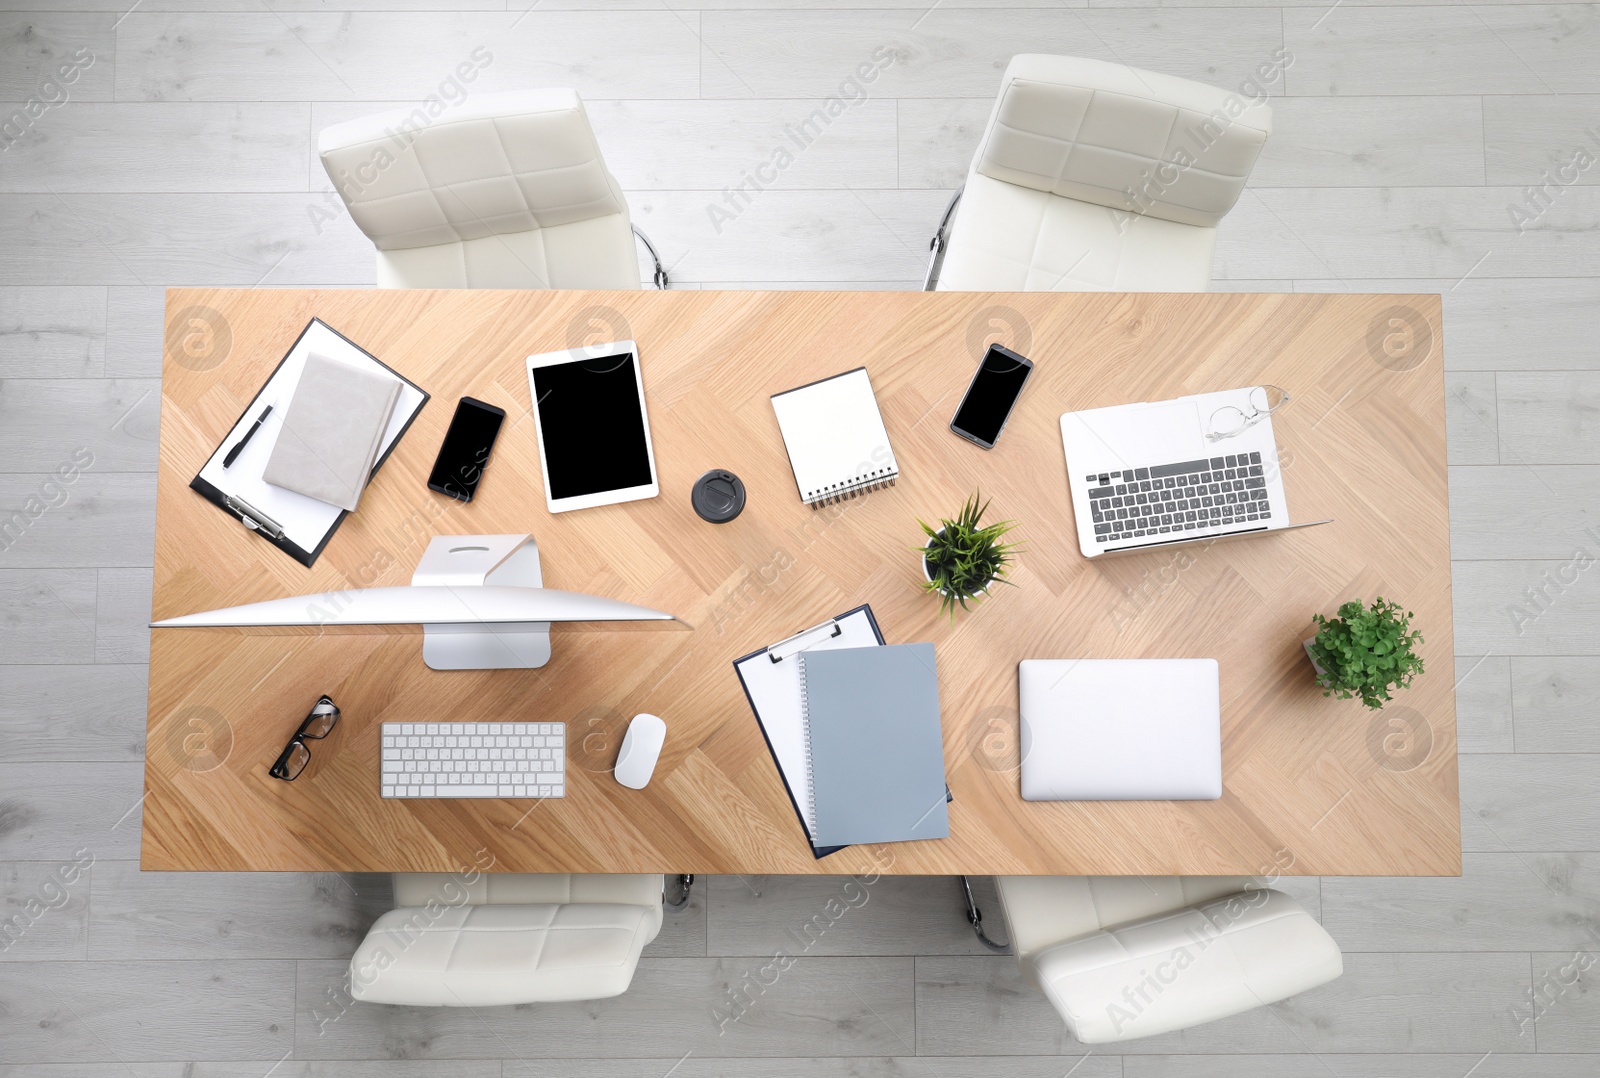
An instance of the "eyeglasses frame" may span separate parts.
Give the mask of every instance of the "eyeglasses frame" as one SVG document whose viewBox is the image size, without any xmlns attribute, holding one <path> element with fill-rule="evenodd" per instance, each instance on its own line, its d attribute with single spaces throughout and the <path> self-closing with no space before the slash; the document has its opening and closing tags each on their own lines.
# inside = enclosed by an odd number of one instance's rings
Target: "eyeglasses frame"
<svg viewBox="0 0 1600 1078">
<path fill-rule="evenodd" d="M 308 767 L 311 753 L 307 740 L 320 740 L 326 738 L 336 727 L 342 712 L 328 694 L 322 694 L 269 770 L 269 776 L 290 783 L 304 773 L 304 766 L 293 775 L 287 775 L 287 764 L 294 747 L 298 744 L 306 753 Z M 332 708 L 332 720 L 323 734 L 312 734 L 306 733 L 313 721 L 327 717 L 318 713 L 318 709 L 326 705 Z"/>
</svg>

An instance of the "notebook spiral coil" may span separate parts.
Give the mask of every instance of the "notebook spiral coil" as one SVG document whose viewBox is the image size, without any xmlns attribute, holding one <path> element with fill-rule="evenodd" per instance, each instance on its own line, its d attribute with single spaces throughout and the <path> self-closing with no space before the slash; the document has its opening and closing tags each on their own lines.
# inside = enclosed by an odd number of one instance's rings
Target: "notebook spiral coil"
<svg viewBox="0 0 1600 1078">
<path fill-rule="evenodd" d="M 805 771 L 809 781 L 814 774 L 812 745 L 806 686 L 804 652 L 795 655 L 799 677 L 800 692 L 799 697 L 801 728 L 803 738 Z M 810 834 L 814 835 L 817 830 L 815 800 L 810 804 L 806 822 Z"/>
<path fill-rule="evenodd" d="M 893 486 L 898 476 L 896 472 L 884 475 L 875 473 L 849 483 L 841 484 L 836 488 L 827 490 L 810 492 L 804 501 L 814 510 L 824 506 L 854 498 L 881 489 Z"/>
</svg>

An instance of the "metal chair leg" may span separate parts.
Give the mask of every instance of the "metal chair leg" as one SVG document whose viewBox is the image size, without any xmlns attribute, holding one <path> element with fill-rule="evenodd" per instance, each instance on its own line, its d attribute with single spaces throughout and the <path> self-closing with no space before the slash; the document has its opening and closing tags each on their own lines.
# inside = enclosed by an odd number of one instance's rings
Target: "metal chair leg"
<svg viewBox="0 0 1600 1078">
<path fill-rule="evenodd" d="M 988 949 L 996 953 L 1005 954 L 1010 953 L 1010 944 L 993 941 L 987 936 L 983 928 L 981 912 L 976 905 L 968 877 L 963 875 L 959 877 L 963 890 L 967 919 L 978 939 Z"/>
<path fill-rule="evenodd" d="M 924 292 L 933 290 L 937 282 L 938 272 L 947 243 L 947 233 L 949 224 L 964 191 L 964 185 L 953 195 L 942 216 L 937 230 L 930 243 L 930 258 L 923 288 Z"/>
<path fill-rule="evenodd" d="M 644 232 L 635 225 L 631 225 L 632 232 L 648 251 L 652 259 L 654 266 L 653 281 L 658 289 L 666 289 L 670 283 L 668 275 L 661 262 L 659 255 L 651 242 Z"/>
<path fill-rule="evenodd" d="M 669 886 L 663 897 L 663 901 L 669 908 L 681 909 L 688 903 L 695 876 L 691 874 L 684 874 L 671 877 L 675 882 Z M 669 896 L 676 891 L 676 902 Z"/>
</svg>

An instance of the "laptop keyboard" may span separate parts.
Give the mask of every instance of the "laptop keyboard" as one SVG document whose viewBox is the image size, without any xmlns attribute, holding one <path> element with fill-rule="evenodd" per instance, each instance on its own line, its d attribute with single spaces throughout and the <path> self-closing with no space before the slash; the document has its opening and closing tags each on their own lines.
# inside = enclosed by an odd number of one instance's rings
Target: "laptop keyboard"
<svg viewBox="0 0 1600 1078">
<path fill-rule="evenodd" d="M 1215 529 L 1268 520 L 1271 510 L 1259 451 L 1086 476 L 1096 543 L 1107 544 L 1138 538 Z"/>
</svg>

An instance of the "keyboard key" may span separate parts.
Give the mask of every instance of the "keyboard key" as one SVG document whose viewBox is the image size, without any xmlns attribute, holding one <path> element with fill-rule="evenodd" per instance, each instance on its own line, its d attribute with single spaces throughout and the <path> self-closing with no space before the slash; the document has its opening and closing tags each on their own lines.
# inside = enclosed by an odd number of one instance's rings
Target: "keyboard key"
<svg viewBox="0 0 1600 1078">
<path fill-rule="evenodd" d="M 1243 481 L 1247 489 L 1260 489 L 1265 487 L 1265 479 L 1262 477 L 1251 477 Z"/>
<path fill-rule="evenodd" d="M 1225 467 L 1225 459 L 1222 457 L 1218 457 L 1210 459 L 1209 463 L 1210 469 L 1214 471 Z"/>
<path fill-rule="evenodd" d="M 1192 461 L 1153 467 L 1149 469 L 1150 478 L 1162 478 L 1196 471 L 1207 467 L 1207 461 L 1203 460 Z"/>
<path fill-rule="evenodd" d="M 1237 457 L 1233 455 L 1229 455 L 1225 457 L 1224 464 L 1224 468 L 1232 468 L 1236 467 L 1237 461 Z"/>
<path fill-rule="evenodd" d="M 1260 452 L 1253 452 L 1249 454 L 1249 459 L 1251 464 L 1260 464 L 1262 460 Z"/>
<path fill-rule="evenodd" d="M 1136 478 L 1140 480 L 1147 480 L 1151 478 L 1150 470 L 1147 468 L 1137 468 L 1135 471 Z"/>
<path fill-rule="evenodd" d="M 1089 490 L 1088 497 L 1091 499 L 1108 498 L 1112 497 L 1114 493 L 1114 489 L 1109 485 Z"/>
</svg>

